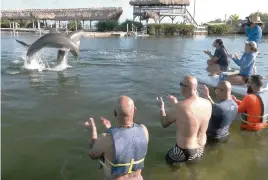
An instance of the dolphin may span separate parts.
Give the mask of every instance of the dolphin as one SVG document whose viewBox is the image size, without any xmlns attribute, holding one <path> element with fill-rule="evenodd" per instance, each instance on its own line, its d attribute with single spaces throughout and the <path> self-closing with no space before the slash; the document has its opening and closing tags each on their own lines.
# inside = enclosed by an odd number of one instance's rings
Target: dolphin
<svg viewBox="0 0 268 180">
<path fill-rule="evenodd" d="M 49 34 L 47 34 L 37 40 L 31 45 L 28 44 L 22 41 L 20 41 L 14 38 L 16 41 L 25 47 L 29 48 L 27 52 L 27 56 L 31 56 L 44 47 L 52 47 L 59 48 L 58 54 L 57 57 L 57 63 L 59 64 L 64 58 L 67 54 L 69 50 L 70 50 L 73 55 L 77 58 L 78 55 L 79 57 L 80 40 L 83 37 L 85 37 L 85 31 L 81 30 L 74 31 L 67 35 L 63 34 L 53 27 L 49 32 Z M 73 48 L 76 44 L 77 48 Z M 70 41 L 67 40 L 68 37 Z"/>
<path fill-rule="evenodd" d="M 83 37 L 85 37 L 85 31 L 83 30 L 76 30 L 78 31 L 74 31 L 67 35 L 71 40 L 75 42 L 78 47 L 79 50 L 80 47 L 80 39 Z M 57 57 L 57 63 L 60 64 L 67 54 L 69 50 L 59 49 Z"/>
<path fill-rule="evenodd" d="M 65 35 L 58 33 L 50 33 L 43 36 L 37 40 L 29 47 L 26 55 L 29 57 L 33 56 L 33 55 L 44 47 L 60 48 L 58 49 L 65 48 L 70 49 L 71 53 L 77 58 L 78 57 L 80 52 L 79 51 L 78 47 L 75 43 L 74 41 L 73 41 Z"/>
</svg>

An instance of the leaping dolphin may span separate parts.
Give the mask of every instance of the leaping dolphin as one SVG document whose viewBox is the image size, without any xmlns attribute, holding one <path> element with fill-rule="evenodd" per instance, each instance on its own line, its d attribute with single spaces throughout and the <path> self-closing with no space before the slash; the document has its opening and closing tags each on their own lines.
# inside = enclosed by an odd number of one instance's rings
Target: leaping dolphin
<svg viewBox="0 0 268 180">
<path fill-rule="evenodd" d="M 27 52 L 27 56 L 30 57 L 40 50 L 44 47 L 48 47 L 57 48 L 59 49 L 58 54 L 57 61 L 58 63 L 62 61 L 67 52 L 70 50 L 73 55 L 77 58 L 79 55 L 80 39 L 85 36 L 85 32 L 82 30 L 74 31 L 67 35 L 63 34 L 62 34 L 58 31 L 54 29 L 51 29 L 49 33 L 43 36 L 37 40 L 31 45 L 28 44 L 22 41 L 20 41 L 14 38 L 17 42 L 28 48 Z"/>
<path fill-rule="evenodd" d="M 50 33 L 43 36 L 37 40 L 29 47 L 26 55 L 29 57 L 33 56 L 33 55 L 44 47 L 61 48 L 65 48 L 70 49 L 71 53 L 76 57 L 80 56 L 79 55 L 79 51 L 78 47 L 75 43 L 74 41 L 73 41 L 65 35 L 58 33 Z"/>
</svg>

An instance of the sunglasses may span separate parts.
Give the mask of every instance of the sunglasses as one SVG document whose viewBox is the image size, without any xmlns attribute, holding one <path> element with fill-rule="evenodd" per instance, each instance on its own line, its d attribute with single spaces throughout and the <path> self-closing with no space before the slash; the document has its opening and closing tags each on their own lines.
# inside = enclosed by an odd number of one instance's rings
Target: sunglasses
<svg viewBox="0 0 268 180">
<path fill-rule="evenodd" d="M 188 86 L 184 84 L 181 82 L 180 81 L 180 86 L 182 86 L 186 88 L 187 86 L 188 88 Z"/>
</svg>

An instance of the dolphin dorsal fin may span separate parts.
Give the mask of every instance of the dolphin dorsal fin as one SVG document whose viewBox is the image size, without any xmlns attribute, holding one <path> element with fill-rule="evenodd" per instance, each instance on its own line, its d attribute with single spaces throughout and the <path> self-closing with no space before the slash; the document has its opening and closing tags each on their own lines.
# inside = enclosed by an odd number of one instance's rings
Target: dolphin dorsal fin
<svg viewBox="0 0 268 180">
<path fill-rule="evenodd" d="M 60 33 L 60 31 L 59 30 L 55 28 L 51 28 L 49 32 L 50 33 Z"/>
</svg>

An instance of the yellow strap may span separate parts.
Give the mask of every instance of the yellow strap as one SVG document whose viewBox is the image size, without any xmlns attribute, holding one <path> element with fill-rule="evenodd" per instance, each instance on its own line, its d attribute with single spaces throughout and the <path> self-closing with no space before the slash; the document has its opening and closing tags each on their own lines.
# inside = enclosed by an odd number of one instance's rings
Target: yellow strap
<svg viewBox="0 0 268 180">
<path fill-rule="evenodd" d="M 102 162 L 104 161 L 99 160 L 100 164 L 104 165 L 102 166 L 109 170 L 111 170 L 110 167 L 109 169 L 105 163 Z"/>
<path fill-rule="evenodd" d="M 128 174 L 132 173 L 133 163 L 134 165 L 134 159 L 131 159 L 130 165 L 128 170 Z"/>
<path fill-rule="evenodd" d="M 249 122 L 245 121 L 242 117 L 243 116 L 240 116 L 240 120 L 245 123 L 248 124 L 257 124 L 259 123 Z M 262 122 L 258 122 L 260 123 L 264 123 L 268 122 L 268 119 Z M 249 116 L 252 117 L 257 117 L 255 116 Z M 247 116 L 244 112 L 243 114 Z M 265 116 L 264 115 L 264 117 L 265 117 Z M 258 118 L 259 118 L 259 117 L 258 116 Z"/>
<path fill-rule="evenodd" d="M 142 159 L 138 161 L 134 161 L 134 158 L 133 160 L 132 158 L 130 163 L 122 164 L 115 164 L 108 160 L 109 159 L 104 158 L 105 160 L 106 161 L 113 167 L 129 166 L 130 166 L 128 170 L 128 173 L 132 173 L 132 169 L 134 164 L 138 164 L 144 161 L 145 158 Z M 99 160 L 100 164 L 102 164 L 106 169 L 111 170 L 110 167 L 109 169 L 105 163 L 102 162 L 104 161 Z"/>
<path fill-rule="evenodd" d="M 132 163 L 120 164 L 115 164 L 108 160 L 108 159 L 104 159 L 110 164 L 112 165 L 110 166 L 117 167 L 126 166 L 130 166 L 131 164 Z M 138 164 L 144 161 L 144 158 L 138 161 L 136 161 L 132 160 L 134 161 L 133 164 Z"/>
</svg>

